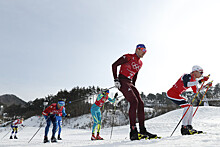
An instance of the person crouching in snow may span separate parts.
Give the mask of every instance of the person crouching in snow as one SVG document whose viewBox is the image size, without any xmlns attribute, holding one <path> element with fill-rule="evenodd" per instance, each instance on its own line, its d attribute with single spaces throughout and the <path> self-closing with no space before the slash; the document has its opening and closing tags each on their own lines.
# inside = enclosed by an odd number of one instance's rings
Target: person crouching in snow
<svg viewBox="0 0 220 147">
<path fill-rule="evenodd" d="M 108 97 L 109 91 L 110 90 L 105 90 L 105 91 L 98 95 L 98 96 L 95 103 L 93 104 L 91 108 L 91 112 L 94 122 L 92 130 L 92 135 L 91 140 L 103 140 L 103 138 L 99 136 L 100 131 L 101 127 L 101 112 L 100 110 L 104 103 L 108 100 L 113 103 L 115 102 L 115 98 L 117 97 L 116 95 L 112 101 L 112 99 Z M 95 136 L 95 130 L 97 126 L 97 136 Z"/>
<path fill-rule="evenodd" d="M 12 122 L 11 127 L 12 128 L 12 132 L 11 133 L 10 139 L 13 139 L 12 135 L 13 136 L 13 134 L 14 134 L 14 139 L 18 139 L 16 135 L 18 133 L 18 125 L 20 125 L 24 127 L 24 125 L 23 125 L 23 118 L 20 119 L 16 119 L 15 121 Z M 14 134 L 15 133 L 15 134 Z"/>
<path fill-rule="evenodd" d="M 51 142 L 57 142 L 56 137 L 55 139 L 55 134 L 57 130 L 58 125 L 57 121 L 56 116 L 57 115 L 61 113 L 62 113 L 63 108 L 65 104 L 65 102 L 63 101 L 58 101 L 58 103 L 54 103 L 52 104 L 48 107 L 42 112 L 43 115 L 46 120 L 47 124 L 45 128 L 45 130 L 44 143 L 49 142 L 47 135 L 48 136 L 49 129 L 51 122 L 53 123 L 53 127 L 52 132 Z"/>
<path fill-rule="evenodd" d="M 206 81 L 210 78 L 207 76 L 204 77 L 200 80 L 198 81 L 195 79 L 200 78 L 203 74 L 203 70 L 200 66 L 196 65 L 192 67 L 192 72 L 189 74 L 185 74 L 179 78 L 179 80 L 174 84 L 172 88 L 170 88 L 167 92 L 167 97 L 175 103 L 181 107 L 184 108 L 183 115 L 186 115 L 185 116 L 182 121 L 182 125 L 181 132 L 182 135 L 190 135 L 198 133 L 202 133 L 202 131 L 198 131 L 194 129 L 193 129 L 192 125 L 193 111 L 193 106 L 188 102 L 186 98 L 182 97 L 181 94 L 191 87 L 194 93 L 197 93 L 198 89 L 196 85 L 199 83 L 201 83 Z M 188 112 L 186 114 L 185 114 L 186 111 Z M 189 110 L 188 108 L 189 107 Z M 188 111 L 187 110 L 188 109 Z"/>
</svg>

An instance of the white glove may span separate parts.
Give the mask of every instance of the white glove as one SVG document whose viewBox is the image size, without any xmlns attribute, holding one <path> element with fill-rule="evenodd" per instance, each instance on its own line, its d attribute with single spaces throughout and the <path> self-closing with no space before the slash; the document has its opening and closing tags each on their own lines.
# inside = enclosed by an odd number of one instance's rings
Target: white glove
<svg viewBox="0 0 220 147">
<path fill-rule="evenodd" d="M 120 89 L 121 85 L 118 78 L 117 77 L 114 81 L 115 85 L 116 88 Z"/>
</svg>

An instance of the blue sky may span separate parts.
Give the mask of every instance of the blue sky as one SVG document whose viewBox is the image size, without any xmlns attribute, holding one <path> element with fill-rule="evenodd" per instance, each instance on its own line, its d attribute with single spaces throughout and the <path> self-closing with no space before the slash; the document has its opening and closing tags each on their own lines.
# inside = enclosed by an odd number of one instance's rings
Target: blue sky
<svg viewBox="0 0 220 147">
<path fill-rule="evenodd" d="M 0 64 L 1 70 L 0 83 L 0 95 L 5 94 L 14 94 L 26 101 L 32 100 L 46 96 L 50 94 L 54 95 L 61 89 L 71 90 L 74 86 L 98 86 L 104 88 L 113 86 L 113 78 L 111 68 L 112 63 L 124 54 L 130 53 L 134 53 L 135 47 L 138 43 L 145 43 L 148 51 L 142 60 L 143 66 L 139 73 L 136 85 L 140 92 L 142 91 L 146 94 L 151 93 L 159 93 L 167 91 L 177 80 L 182 74 L 190 72 L 193 65 L 200 65 L 204 70 L 205 75 L 211 74 L 211 79 L 214 79 L 214 84 L 218 83 L 220 72 L 218 68 L 220 23 L 219 18 L 219 13 L 220 2 L 216 0 L 122 0 L 67 0 L 63 1 L 57 0 L 9 0 L 11 1 L 0 0 L 0 16 L 1 20 L 0 27 Z M 116 89 L 111 92 L 118 91 Z"/>
</svg>

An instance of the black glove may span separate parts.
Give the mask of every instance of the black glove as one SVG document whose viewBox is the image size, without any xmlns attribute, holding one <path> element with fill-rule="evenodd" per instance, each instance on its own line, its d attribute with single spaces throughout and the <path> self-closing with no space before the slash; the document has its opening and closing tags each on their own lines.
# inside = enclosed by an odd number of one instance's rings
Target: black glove
<svg viewBox="0 0 220 147">
<path fill-rule="evenodd" d="M 56 115 L 55 114 L 51 114 L 47 116 L 50 117 L 51 121 L 52 120 L 56 118 Z"/>
<path fill-rule="evenodd" d="M 114 96 L 114 98 L 117 98 L 118 94 L 118 92 L 116 92 Z"/>
<path fill-rule="evenodd" d="M 20 126 L 25 127 L 23 124 Z"/>
<path fill-rule="evenodd" d="M 121 85 L 119 79 L 117 77 L 114 81 L 115 85 L 116 88 L 120 89 Z"/>
<path fill-rule="evenodd" d="M 64 117 L 67 118 L 71 117 L 70 116 L 70 114 L 68 114 Z"/>
<path fill-rule="evenodd" d="M 115 98 L 117 101 L 118 92 L 116 92 L 114 96 L 114 100 Z"/>
</svg>

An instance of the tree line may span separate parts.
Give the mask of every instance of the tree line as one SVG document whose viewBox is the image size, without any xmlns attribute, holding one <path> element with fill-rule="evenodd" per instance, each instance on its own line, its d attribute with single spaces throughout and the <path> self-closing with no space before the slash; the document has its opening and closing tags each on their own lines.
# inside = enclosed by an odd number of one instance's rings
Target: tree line
<svg viewBox="0 0 220 147">
<path fill-rule="evenodd" d="M 90 113 L 90 109 L 92 104 L 93 104 L 96 99 L 97 95 L 104 89 L 99 88 L 101 87 L 90 86 L 86 88 L 84 87 L 78 87 L 78 86 L 73 88 L 73 89 L 69 91 L 65 90 L 61 90 L 55 95 L 49 95 L 44 98 L 37 98 L 33 101 L 28 102 L 26 107 L 22 107 L 19 105 L 14 105 L 7 107 L 4 109 L 4 113 L 7 113 L 7 116 L 10 117 L 20 116 L 26 118 L 37 115 L 41 115 L 45 107 L 46 107 L 53 103 L 57 103 L 59 99 L 65 99 L 66 101 L 66 112 L 70 114 L 72 118 L 73 117 L 81 116 L 81 115 Z M 154 116 L 152 113 L 152 117 L 156 116 L 174 109 L 178 109 L 178 106 L 168 99 L 167 100 L 166 94 L 165 92 L 154 94 L 150 93 L 146 96 L 143 91 L 140 94 L 143 101 L 144 101 L 145 107 L 149 107 L 154 108 L 156 112 Z M 128 113 L 128 107 L 129 107 L 127 102 L 122 96 L 117 103 L 116 108 L 116 109 L 121 111 L 126 117 Z M 216 98 L 220 97 L 220 85 L 219 83 L 209 89 L 207 93 L 207 98 Z M 113 109 L 113 107 L 110 103 L 106 102 L 104 106 L 103 111 Z M 192 92 L 184 92 L 182 95 L 189 98 L 191 95 L 192 97 Z M 201 99 L 202 93 L 200 93 L 197 99 Z M 220 103 L 213 103 L 213 105 L 220 106 Z M 48 104 L 47 106 L 43 105 L 46 101 Z"/>
</svg>

